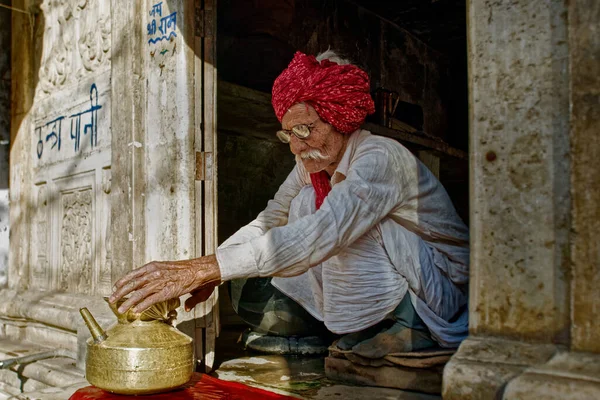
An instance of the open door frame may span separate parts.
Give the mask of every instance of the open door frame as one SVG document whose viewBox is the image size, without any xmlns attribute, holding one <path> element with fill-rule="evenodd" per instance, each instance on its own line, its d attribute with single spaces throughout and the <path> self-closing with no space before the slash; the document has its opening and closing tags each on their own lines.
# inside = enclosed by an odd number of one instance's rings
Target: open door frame
<svg viewBox="0 0 600 400">
<path fill-rule="evenodd" d="M 217 123 L 216 97 L 217 89 L 216 42 L 217 0 L 195 0 L 195 72 L 194 77 L 196 105 L 195 110 L 195 133 L 196 171 L 195 191 L 196 197 L 195 205 L 196 211 L 196 256 L 214 254 L 217 247 L 217 173 L 216 169 Z M 200 304 L 194 309 L 196 322 L 195 331 L 196 355 L 207 372 L 212 369 L 215 359 L 215 343 L 220 331 L 219 320 L 218 287 L 206 302 Z"/>
</svg>

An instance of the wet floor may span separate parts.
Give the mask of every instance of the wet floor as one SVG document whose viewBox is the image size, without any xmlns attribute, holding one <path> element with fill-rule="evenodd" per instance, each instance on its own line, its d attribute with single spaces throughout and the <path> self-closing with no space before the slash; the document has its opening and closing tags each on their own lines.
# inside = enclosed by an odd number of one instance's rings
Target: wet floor
<svg viewBox="0 0 600 400">
<path fill-rule="evenodd" d="M 222 332 L 217 344 L 217 351 L 216 370 L 211 374 L 221 379 L 238 382 L 285 394 L 307 399 L 365 399 L 374 400 L 395 399 L 418 400 L 436 400 L 440 397 L 393 389 L 353 386 L 346 385 L 331 381 L 325 377 L 324 364 L 324 357 L 265 355 L 242 349 L 237 342 L 243 328 L 235 329 L 229 327 Z"/>
</svg>

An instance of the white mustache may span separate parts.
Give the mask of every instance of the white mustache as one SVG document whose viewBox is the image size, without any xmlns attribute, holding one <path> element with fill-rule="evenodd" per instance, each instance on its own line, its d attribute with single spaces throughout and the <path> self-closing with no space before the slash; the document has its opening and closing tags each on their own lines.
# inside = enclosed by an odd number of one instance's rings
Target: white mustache
<svg viewBox="0 0 600 400">
<path fill-rule="evenodd" d="M 327 158 L 326 156 L 322 154 L 319 150 L 315 149 L 314 149 L 307 151 L 300 154 L 301 159 L 302 159 L 323 160 Z"/>
</svg>

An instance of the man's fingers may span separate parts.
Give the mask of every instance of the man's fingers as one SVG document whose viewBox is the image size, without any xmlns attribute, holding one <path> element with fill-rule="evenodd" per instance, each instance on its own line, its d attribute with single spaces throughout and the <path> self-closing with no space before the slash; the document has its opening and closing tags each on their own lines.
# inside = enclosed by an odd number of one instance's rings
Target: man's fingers
<svg viewBox="0 0 600 400">
<path fill-rule="evenodd" d="M 151 294 L 148 289 L 142 289 L 135 292 L 118 308 L 118 312 L 122 314 L 124 313 L 132 307 L 136 306 L 139 303 Z"/>
<path fill-rule="evenodd" d="M 113 303 L 117 301 L 126 296 L 137 289 L 141 286 L 140 282 L 134 279 L 129 282 L 113 293 L 109 299 L 110 302 Z"/>
<path fill-rule="evenodd" d="M 133 308 L 134 313 L 140 313 L 144 311 L 151 306 L 159 302 L 166 300 L 162 292 L 157 292 L 145 298 L 143 301 Z"/>
<path fill-rule="evenodd" d="M 149 268 L 151 264 L 147 264 L 144 266 L 131 271 L 124 276 L 115 283 L 115 288 L 118 289 L 125 285 L 132 280 L 137 278 L 145 274 Z"/>
<path fill-rule="evenodd" d="M 118 281 L 115 285 L 115 292 L 110 296 L 109 301 L 113 303 L 135 290 L 143 286 L 147 283 L 153 280 L 152 275 L 157 269 L 151 263 L 145 266 L 130 272 Z"/>
</svg>

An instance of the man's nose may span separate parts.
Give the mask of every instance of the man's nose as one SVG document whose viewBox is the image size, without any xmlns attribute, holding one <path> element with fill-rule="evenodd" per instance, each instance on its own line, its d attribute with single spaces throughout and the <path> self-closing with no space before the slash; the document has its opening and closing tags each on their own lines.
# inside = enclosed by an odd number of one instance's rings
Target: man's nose
<svg viewBox="0 0 600 400">
<path fill-rule="evenodd" d="M 308 149 L 308 146 L 305 141 L 298 138 L 294 135 L 292 133 L 290 141 L 290 149 L 292 153 L 296 155 Z"/>
</svg>

